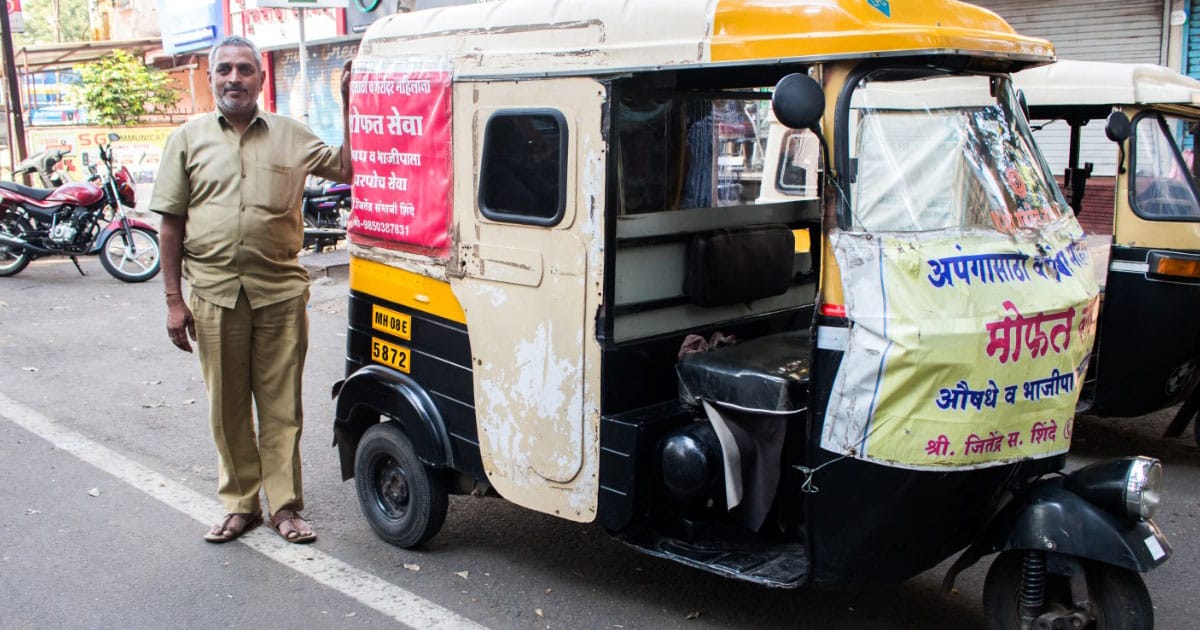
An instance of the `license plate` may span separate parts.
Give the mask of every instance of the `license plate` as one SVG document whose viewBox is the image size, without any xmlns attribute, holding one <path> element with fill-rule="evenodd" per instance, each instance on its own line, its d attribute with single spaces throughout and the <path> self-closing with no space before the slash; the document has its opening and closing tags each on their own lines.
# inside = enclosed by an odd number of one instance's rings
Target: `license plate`
<svg viewBox="0 0 1200 630">
<path fill-rule="evenodd" d="M 391 367 L 405 373 L 410 373 L 410 349 L 376 338 L 371 338 L 371 358 L 375 361 Z"/>
<path fill-rule="evenodd" d="M 411 319 L 409 315 L 376 305 L 372 305 L 372 327 L 376 330 L 387 333 L 406 340 L 411 339 Z"/>
</svg>

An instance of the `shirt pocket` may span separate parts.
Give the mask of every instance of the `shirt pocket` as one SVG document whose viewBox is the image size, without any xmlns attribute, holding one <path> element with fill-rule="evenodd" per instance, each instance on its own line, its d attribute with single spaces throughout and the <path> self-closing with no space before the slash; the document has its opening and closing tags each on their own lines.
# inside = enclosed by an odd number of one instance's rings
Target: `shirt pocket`
<svg viewBox="0 0 1200 630">
<path fill-rule="evenodd" d="M 253 195 L 256 204 L 274 213 L 285 213 L 294 209 L 300 205 L 303 188 L 303 176 L 300 168 L 273 164 L 257 164 L 256 169 L 256 185 Z"/>
</svg>

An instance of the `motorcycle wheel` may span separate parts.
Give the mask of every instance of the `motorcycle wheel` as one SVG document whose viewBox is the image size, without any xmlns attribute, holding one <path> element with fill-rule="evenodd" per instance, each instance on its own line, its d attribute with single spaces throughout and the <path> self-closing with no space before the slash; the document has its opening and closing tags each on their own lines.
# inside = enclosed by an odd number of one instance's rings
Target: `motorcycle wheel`
<svg viewBox="0 0 1200 630">
<path fill-rule="evenodd" d="M 1137 572 L 1100 563 L 1083 561 L 1090 605 L 1083 613 L 1095 622 L 1089 626 L 1101 630 L 1152 630 L 1154 625 L 1153 608 L 1151 598 L 1141 577 Z M 1022 561 L 1023 551 L 1008 551 L 1000 554 L 989 569 L 985 582 L 983 596 L 984 610 L 988 625 L 993 630 L 1015 630 L 1021 628 L 1020 611 Z M 1050 574 L 1046 576 L 1045 602 L 1044 611 L 1068 613 L 1073 610 L 1070 580 L 1067 576 Z"/>
<path fill-rule="evenodd" d="M 23 247 L 6 245 L 0 242 L 0 277 L 7 277 L 15 275 L 24 269 L 29 264 L 33 257 L 32 253 Z M 17 238 L 33 230 L 25 219 L 8 216 L 0 221 L 0 232 Z"/>
<path fill-rule="evenodd" d="M 441 528 L 444 523 L 448 507 L 448 494 L 442 479 L 420 461 L 410 440 L 394 422 L 383 422 L 372 427 L 365 433 L 357 448 L 355 462 L 356 489 L 362 511 L 378 536 L 388 543 L 403 548 L 411 548 L 431 539 Z"/>
<path fill-rule="evenodd" d="M 133 243 L 132 249 L 123 230 L 115 230 L 106 236 L 100 248 L 100 262 L 107 272 L 117 279 L 131 283 L 143 282 L 156 276 L 160 269 L 160 252 L 157 236 L 152 232 L 142 227 L 131 227 L 130 231 Z"/>
</svg>

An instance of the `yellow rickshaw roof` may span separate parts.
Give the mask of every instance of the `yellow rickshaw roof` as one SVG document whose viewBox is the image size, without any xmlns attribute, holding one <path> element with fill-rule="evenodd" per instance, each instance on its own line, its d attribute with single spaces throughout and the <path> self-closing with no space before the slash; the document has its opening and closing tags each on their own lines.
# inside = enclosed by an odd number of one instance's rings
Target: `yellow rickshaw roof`
<svg viewBox="0 0 1200 630">
<path fill-rule="evenodd" d="M 1049 41 L 1018 35 L 1004 20 L 986 9 L 951 0 L 502 0 L 395 14 L 373 24 L 363 38 L 362 54 L 382 58 L 438 57 L 450 60 L 459 76 L 577 74 L 718 63 L 741 64 L 781 61 L 871 57 L 898 54 L 959 54 L 1011 59 L 1016 67 L 1053 60 L 1053 48 Z"/>
</svg>

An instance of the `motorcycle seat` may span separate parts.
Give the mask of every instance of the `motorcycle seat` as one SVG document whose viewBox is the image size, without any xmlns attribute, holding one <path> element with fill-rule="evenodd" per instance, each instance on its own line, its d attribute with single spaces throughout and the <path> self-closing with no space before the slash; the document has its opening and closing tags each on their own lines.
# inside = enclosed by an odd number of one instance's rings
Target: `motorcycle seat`
<svg viewBox="0 0 1200 630">
<path fill-rule="evenodd" d="M 48 197 L 55 192 L 54 189 L 35 188 L 21 185 L 16 183 L 0 181 L 0 188 L 12 191 L 20 195 L 40 201 L 44 201 Z"/>
<path fill-rule="evenodd" d="M 689 405 L 698 406 L 700 399 L 749 411 L 785 413 L 806 409 L 811 360 L 811 337 L 808 329 L 767 335 L 714 350 L 687 354 L 680 358 L 676 366 L 681 399 Z"/>
</svg>

